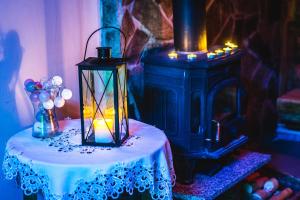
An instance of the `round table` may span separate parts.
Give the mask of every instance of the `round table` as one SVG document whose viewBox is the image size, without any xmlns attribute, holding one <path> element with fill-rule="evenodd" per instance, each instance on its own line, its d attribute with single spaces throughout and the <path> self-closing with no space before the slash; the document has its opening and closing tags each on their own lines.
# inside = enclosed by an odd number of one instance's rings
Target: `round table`
<svg viewBox="0 0 300 200">
<path fill-rule="evenodd" d="M 160 130 L 152 126 L 133 120 L 129 120 L 130 136 L 120 148 L 81 146 L 81 132 L 79 120 L 66 120 L 60 122 L 60 128 L 63 132 L 56 137 L 43 139 L 31 137 L 32 129 L 30 128 L 20 132 L 11 137 L 7 143 L 5 157 L 3 163 L 3 171 L 6 179 L 12 179 L 19 175 L 20 179 L 20 186 L 26 195 L 30 195 L 36 193 L 40 190 L 43 192 L 45 199 L 104 199 L 111 198 L 116 199 L 125 191 L 132 195 L 134 188 L 141 192 L 149 189 L 152 199 L 172 199 L 172 187 L 175 182 L 175 176 L 172 159 L 172 155 L 169 143 L 164 133 Z"/>
</svg>

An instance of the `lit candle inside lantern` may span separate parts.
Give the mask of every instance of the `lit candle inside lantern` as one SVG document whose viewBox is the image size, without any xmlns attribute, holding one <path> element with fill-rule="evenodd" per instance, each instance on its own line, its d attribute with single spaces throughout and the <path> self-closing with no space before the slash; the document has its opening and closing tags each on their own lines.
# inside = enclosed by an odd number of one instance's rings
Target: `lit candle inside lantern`
<svg viewBox="0 0 300 200">
<path fill-rule="evenodd" d="M 232 49 L 233 48 L 227 47 L 223 48 L 223 49 L 225 53 L 226 54 L 230 54 L 230 53 Z"/>
<path fill-rule="evenodd" d="M 234 50 L 235 49 L 238 47 L 237 45 L 229 41 L 228 40 L 225 44 L 225 46 L 227 46 Z"/>
<path fill-rule="evenodd" d="M 192 53 L 188 53 L 190 54 L 187 54 L 187 59 L 189 60 L 193 60 L 197 58 L 197 55 Z"/>
<path fill-rule="evenodd" d="M 170 59 L 177 59 L 178 55 L 175 51 L 173 51 L 169 53 L 168 56 Z"/>
<path fill-rule="evenodd" d="M 93 121 L 94 132 L 95 134 L 95 141 L 99 143 L 108 143 L 113 142 L 113 136 L 112 138 L 113 128 L 113 119 L 108 119 L 98 118 Z"/>
<path fill-rule="evenodd" d="M 215 50 L 216 55 L 218 56 L 223 55 L 224 51 L 220 49 L 216 49 L 218 50 Z"/>
<path fill-rule="evenodd" d="M 216 54 L 212 52 L 208 52 L 210 53 L 207 53 L 207 58 L 210 59 L 214 59 L 216 55 Z"/>
</svg>

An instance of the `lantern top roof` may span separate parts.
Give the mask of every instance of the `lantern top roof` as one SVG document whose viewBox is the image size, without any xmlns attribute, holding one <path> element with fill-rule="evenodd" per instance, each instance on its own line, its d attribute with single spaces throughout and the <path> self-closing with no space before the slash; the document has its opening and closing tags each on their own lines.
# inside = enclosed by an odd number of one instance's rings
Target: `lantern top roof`
<svg viewBox="0 0 300 200">
<path fill-rule="evenodd" d="M 116 67 L 118 66 L 126 63 L 126 59 L 124 58 L 117 58 L 101 59 L 94 57 L 90 57 L 77 64 L 77 66 L 95 67 Z"/>
</svg>

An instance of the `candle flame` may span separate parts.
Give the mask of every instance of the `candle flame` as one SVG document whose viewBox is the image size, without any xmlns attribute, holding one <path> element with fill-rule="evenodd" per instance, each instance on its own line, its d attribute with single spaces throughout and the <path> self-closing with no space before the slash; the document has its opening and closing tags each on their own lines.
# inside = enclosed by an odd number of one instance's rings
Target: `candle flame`
<svg viewBox="0 0 300 200">
<path fill-rule="evenodd" d="M 233 49 L 229 47 L 226 47 L 222 49 L 226 52 L 227 51 L 231 51 Z"/>
<path fill-rule="evenodd" d="M 214 51 L 216 52 L 215 53 L 218 55 L 221 55 L 225 52 L 223 50 L 219 49 L 218 49 Z"/>
<path fill-rule="evenodd" d="M 235 44 L 230 41 L 227 41 L 225 44 L 225 46 L 229 47 L 233 49 L 238 47 L 239 46 Z"/>
<path fill-rule="evenodd" d="M 207 54 L 207 58 L 212 59 L 216 56 L 216 53 L 210 52 L 208 53 Z"/>
<path fill-rule="evenodd" d="M 112 130 L 113 124 L 113 119 L 112 119 L 97 118 L 93 120 L 93 125 L 95 130 L 100 129 L 107 129 Z"/>
<path fill-rule="evenodd" d="M 187 59 L 192 60 L 198 57 L 196 56 L 198 55 L 191 53 L 187 55 Z"/>
</svg>

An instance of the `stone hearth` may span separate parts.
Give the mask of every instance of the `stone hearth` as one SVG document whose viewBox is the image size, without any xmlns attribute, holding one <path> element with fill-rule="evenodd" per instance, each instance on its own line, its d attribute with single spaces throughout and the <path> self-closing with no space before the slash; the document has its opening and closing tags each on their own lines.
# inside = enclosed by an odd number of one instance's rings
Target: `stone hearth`
<svg viewBox="0 0 300 200">
<path fill-rule="evenodd" d="M 271 158 L 270 155 L 252 152 L 244 152 L 236 156 L 216 174 L 210 177 L 205 175 L 201 174 L 196 175 L 195 182 L 190 185 L 184 185 L 177 183 L 174 189 L 174 196 L 179 199 L 184 200 L 191 200 L 189 199 L 198 200 L 214 199 L 227 190 L 239 182 L 244 179 L 252 173 L 260 168 L 269 162 Z"/>
</svg>

